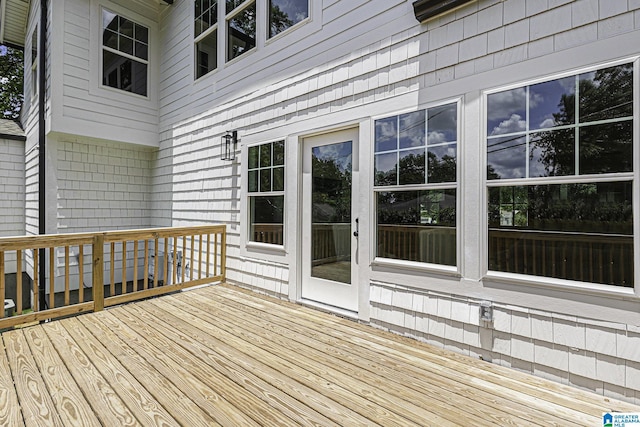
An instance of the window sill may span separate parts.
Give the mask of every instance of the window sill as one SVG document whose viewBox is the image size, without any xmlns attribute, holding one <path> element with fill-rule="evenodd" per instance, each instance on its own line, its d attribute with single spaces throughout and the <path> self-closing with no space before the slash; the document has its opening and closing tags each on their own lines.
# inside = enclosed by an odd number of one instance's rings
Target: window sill
<svg viewBox="0 0 640 427">
<path fill-rule="evenodd" d="M 431 272 L 443 275 L 455 277 L 460 277 L 460 274 L 456 266 L 448 266 L 435 264 L 401 260 L 376 257 L 371 264 L 372 266 L 391 268 L 399 270 L 408 270 L 426 272 Z"/>
<path fill-rule="evenodd" d="M 578 293 L 582 295 L 589 295 L 602 296 L 624 300 L 633 300 L 640 299 L 640 295 L 637 295 L 634 288 L 575 281 L 512 273 L 506 273 L 494 271 L 490 271 L 484 276 L 483 281 L 487 281 L 513 285 L 524 285 L 533 287 Z"/>
<path fill-rule="evenodd" d="M 283 255 L 287 254 L 284 245 L 269 244 L 265 243 L 253 242 L 246 242 L 246 250 L 249 252 L 255 252 Z"/>
</svg>

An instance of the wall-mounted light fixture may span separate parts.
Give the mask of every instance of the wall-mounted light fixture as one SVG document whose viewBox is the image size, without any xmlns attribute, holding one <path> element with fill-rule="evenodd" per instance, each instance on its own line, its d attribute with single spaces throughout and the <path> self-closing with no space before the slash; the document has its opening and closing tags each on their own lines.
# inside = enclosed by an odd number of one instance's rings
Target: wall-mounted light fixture
<svg viewBox="0 0 640 427">
<path fill-rule="evenodd" d="M 238 140 L 237 131 L 235 130 L 233 131 L 227 131 L 221 138 L 221 142 L 222 160 L 233 161 L 235 158 Z"/>
</svg>

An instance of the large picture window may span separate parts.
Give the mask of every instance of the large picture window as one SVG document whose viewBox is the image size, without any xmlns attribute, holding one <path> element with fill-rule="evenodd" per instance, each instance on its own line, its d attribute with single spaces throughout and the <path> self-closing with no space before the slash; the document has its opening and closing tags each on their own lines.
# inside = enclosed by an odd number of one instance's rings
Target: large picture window
<svg viewBox="0 0 640 427">
<path fill-rule="evenodd" d="M 456 266 L 456 229 L 458 114 L 457 102 L 445 105 L 375 120 L 374 161 L 374 187 L 376 206 L 377 247 L 376 252 L 377 257 Z"/>
<path fill-rule="evenodd" d="M 278 141 L 252 146 L 248 150 L 248 197 L 249 219 L 249 241 L 278 245 L 283 245 L 284 195 L 284 174 L 285 170 L 284 153 L 284 141 Z"/>
<path fill-rule="evenodd" d="M 102 45 L 103 85 L 144 96 L 147 95 L 149 36 L 148 28 L 134 22 L 105 9 L 102 12 L 103 32 Z"/>
<path fill-rule="evenodd" d="M 633 220 L 632 197 L 633 163 L 633 64 L 623 64 L 540 83 L 516 88 L 487 95 L 487 157 L 489 249 L 489 270 L 516 273 L 622 286 L 633 287 Z"/>
<path fill-rule="evenodd" d="M 218 12 L 218 4 L 217 0 L 195 0 L 194 2 L 195 62 L 195 75 L 196 79 L 205 75 L 217 68 L 217 52 L 218 30 L 217 16 Z"/>
</svg>

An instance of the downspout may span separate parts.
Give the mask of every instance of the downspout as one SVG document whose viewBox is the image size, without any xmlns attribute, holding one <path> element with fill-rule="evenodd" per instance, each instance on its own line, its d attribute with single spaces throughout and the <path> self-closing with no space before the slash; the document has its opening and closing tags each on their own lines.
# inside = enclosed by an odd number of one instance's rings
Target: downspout
<svg viewBox="0 0 640 427">
<path fill-rule="evenodd" d="M 38 65 L 39 69 L 39 100 L 38 123 L 39 140 L 38 144 L 39 148 L 38 161 L 39 191 L 38 201 L 39 223 L 39 234 L 42 235 L 46 234 L 46 141 L 45 116 L 46 88 L 46 45 L 47 23 L 47 0 L 40 0 L 40 14 L 39 61 Z M 44 310 L 46 306 L 46 269 L 45 248 L 39 249 L 39 310 Z M 51 281 L 55 280 L 52 276 Z"/>
</svg>

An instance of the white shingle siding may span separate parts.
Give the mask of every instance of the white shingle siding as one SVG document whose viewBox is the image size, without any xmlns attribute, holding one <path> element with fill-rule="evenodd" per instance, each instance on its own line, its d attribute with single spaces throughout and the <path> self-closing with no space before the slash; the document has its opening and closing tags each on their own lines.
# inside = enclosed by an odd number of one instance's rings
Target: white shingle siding
<svg viewBox="0 0 640 427">
<path fill-rule="evenodd" d="M 24 235 L 25 231 L 25 142 L 11 139 L 4 139 L 0 135 L 0 210 L 2 217 L 0 224 L 0 237 Z M 17 269 L 15 252 L 8 252 L 5 258 L 5 273 L 15 273 Z"/>
</svg>

